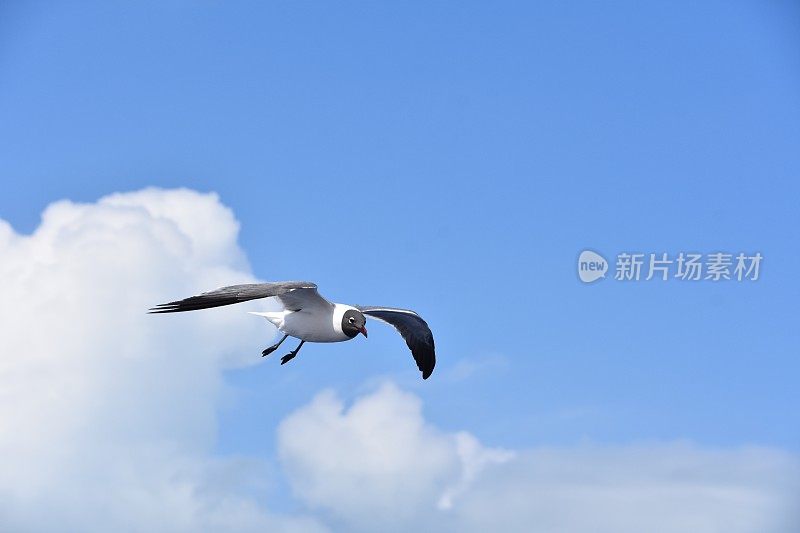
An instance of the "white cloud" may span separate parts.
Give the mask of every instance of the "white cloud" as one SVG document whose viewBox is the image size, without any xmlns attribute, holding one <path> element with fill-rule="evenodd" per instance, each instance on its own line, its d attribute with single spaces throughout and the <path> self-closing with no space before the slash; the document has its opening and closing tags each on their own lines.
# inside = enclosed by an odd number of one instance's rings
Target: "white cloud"
<svg viewBox="0 0 800 533">
<path fill-rule="evenodd" d="M 444 433 L 423 420 L 419 398 L 386 384 L 373 393 L 360 398 L 348 409 L 331 391 L 321 393 L 310 403 L 285 419 L 278 431 L 281 458 L 296 494 L 310 509 L 324 511 L 338 526 L 356 530 L 511 531 L 532 532 L 759 532 L 795 531 L 798 523 L 794 508 L 800 489 L 800 468 L 794 456 L 765 449 L 709 450 L 683 443 L 612 447 L 581 446 L 573 448 L 535 449 L 512 452 L 487 448 L 466 432 Z"/>
<path fill-rule="evenodd" d="M 443 431 L 424 419 L 420 398 L 387 383 L 347 406 L 332 392 L 326 390 L 284 420 L 277 432 L 280 462 L 305 514 L 272 513 L 268 508 L 263 486 L 270 481 L 264 462 L 253 457 L 223 458 L 213 455 L 225 368 L 261 361 L 258 351 L 270 334 L 262 321 L 244 315 L 242 306 L 165 317 L 144 314 L 150 305 L 225 284 L 253 281 L 245 255 L 237 246 L 238 222 L 214 194 L 152 189 L 112 195 L 87 205 L 61 201 L 48 207 L 33 235 L 20 235 L 0 220 L 0 515 L 0 529 L 7 531 L 276 531 L 361 530 L 609 532 L 676 531 L 741 533 L 797 531 L 800 470 L 795 456 L 768 449 L 715 450 L 684 444 L 508 450 L 487 447 L 470 433 Z"/>
<path fill-rule="evenodd" d="M 321 392 L 311 403 L 286 418 L 278 429 L 279 449 L 282 462 L 298 496 L 312 508 L 329 512 L 352 527 L 367 530 L 406 530 L 419 522 L 421 514 L 433 513 L 438 506 L 445 506 L 482 467 L 491 462 L 501 462 L 509 458 L 502 452 L 487 452 L 468 434 L 451 435 L 443 433 L 425 422 L 422 416 L 420 399 L 386 383 L 377 392 L 359 400 L 345 413 L 343 404 L 332 391 Z"/>
<path fill-rule="evenodd" d="M 222 285 L 253 280 L 237 242 L 238 222 L 214 194 L 150 189 L 134 193 L 112 195 L 92 204 L 54 203 L 45 210 L 40 225 L 31 236 L 17 235 L 6 222 L 0 222 L 0 400 L 0 522 L 5 530 L 183 530 L 310 526 L 310 521 L 269 515 L 245 489 L 249 483 L 237 462 L 214 459 L 211 454 L 216 434 L 216 409 L 221 393 L 223 367 L 259 360 L 258 348 L 270 335 L 261 320 L 249 320 L 241 308 L 166 317 L 144 313 L 153 304 Z M 222 478 L 232 479 L 226 492 L 214 488 Z"/>
<path fill-rule="evenodd" d="M 471 530 L 480 531 L 487 528 L 506 531 L 615 532 L 794 532 L 797 526 L 796 501 L 800 491 L 800 469 L 795 458 L 783 453 L 762 449 L 710 450 L 678 443 L 605 448 L 586 446 L 569 449 L 538 449 L 520 453 L 516 460 L 490 471 L 459 501 L 456 522 Z"/>
</svg>

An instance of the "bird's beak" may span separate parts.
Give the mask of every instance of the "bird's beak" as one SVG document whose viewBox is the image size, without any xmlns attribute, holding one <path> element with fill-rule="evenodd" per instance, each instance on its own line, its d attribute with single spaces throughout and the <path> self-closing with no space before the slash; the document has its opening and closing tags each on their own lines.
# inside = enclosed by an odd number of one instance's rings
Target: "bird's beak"
<svg viewBox="0 0 800 533">
<path fill-rule="evenodd" d="M 362 333 L 366 339 L 368 337 L 367 330 L 363 325 L 360 329 L 360 333 Z"/>
</svg>

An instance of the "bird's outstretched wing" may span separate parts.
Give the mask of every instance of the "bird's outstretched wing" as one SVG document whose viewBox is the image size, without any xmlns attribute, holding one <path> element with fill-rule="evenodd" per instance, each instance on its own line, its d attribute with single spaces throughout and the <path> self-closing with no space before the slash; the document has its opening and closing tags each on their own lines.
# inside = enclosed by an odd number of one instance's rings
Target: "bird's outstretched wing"
<svg viewBox="0 0 800 533">
<path fill-rule="evenodd" d="M 310 282 L 292 281 L 270 283 L 246 284 L 225 287 L 181 300 L 161 304 L 150 309 L 148 313 L 168 313 L 188 311 L 210 308 L 239 303 L 260 298 L 278 297 L 286 308 L 292 310 L 298 310 L 306 306 L 333 305 L 318 294 L 316 284 Z"/>
<path fill-rule="evenodd" d="M 362 306 L 357 308 L 364 314 L 390 324 L 399 332 L 406 342 L 424 379 L 428 378 L 432 374 L 435 364 L 435 347 L 432 333 L 427 323 L 414 311 L 402 309 L 385 307 Z"/>
</svg>

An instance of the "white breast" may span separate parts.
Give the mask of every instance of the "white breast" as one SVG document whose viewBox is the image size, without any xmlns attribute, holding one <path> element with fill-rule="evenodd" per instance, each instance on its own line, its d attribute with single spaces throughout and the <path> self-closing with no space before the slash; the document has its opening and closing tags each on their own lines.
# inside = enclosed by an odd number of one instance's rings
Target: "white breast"
<svg viewBox="0 0 800 533">
<path fill-rule="evenodd" d="M 313 308 L 307 310 L 257 313 L 270 321 L 282 332 L 294 337 L 310 342 L 338 342 L 351 339 L 343 333 L 341 326 L 342 317 L 347 310 L 355 308 L 341 304 L 334 304 L 333 308 Z"/>
</svg>

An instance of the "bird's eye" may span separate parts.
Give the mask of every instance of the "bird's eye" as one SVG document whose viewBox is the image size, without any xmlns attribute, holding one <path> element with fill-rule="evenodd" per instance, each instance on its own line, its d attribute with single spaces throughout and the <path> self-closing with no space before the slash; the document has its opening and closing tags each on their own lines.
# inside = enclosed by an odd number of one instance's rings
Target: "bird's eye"
<svg viewBox="0 0 800 533">
<path fill-rule="evenodd" d="M 353 317 L 350 317 L 349 320 L 350 323 L 354 323 L 354 321 L 355 321 Z"/>
</svg>

